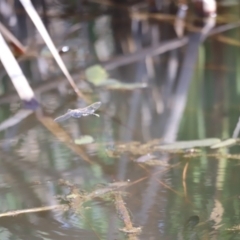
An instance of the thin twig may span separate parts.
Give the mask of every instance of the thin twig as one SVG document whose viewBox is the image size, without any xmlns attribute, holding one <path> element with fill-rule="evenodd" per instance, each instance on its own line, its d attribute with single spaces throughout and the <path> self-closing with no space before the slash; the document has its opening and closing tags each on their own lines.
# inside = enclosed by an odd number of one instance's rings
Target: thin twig
<svg viewBox="0 0 240 240">
<path fill-rule="evenodd" d="M 120 193 L 116 192 L 117 193 L 114 193 L 115 202 L 115 206 L 118 214 L 120 218 L 123 222 L 125 226 L 124 228 L 120 229 L 118 229 L 128 234 L 130 234 L 129 237 L 129 239 L 133 240 L 137 240 L 137 236 L 141 231 L 141 227 L 133 227 L 133 226 L 129 213 L 127 209 Z"/>
<path fill-rule="evenodd" d="M 182 179 L 183 186 L 184 190 L 184 194 L 187 199 L 187 191 L 186 178 L 186 174 L 188 169 L 189 163 L 190 162 L 187 162 L 183 170 Z"/>
<path fill-rule="evenodd" d="M 105 62 L 102 62 L 103 67 L 107 70 L 111 70 L 121 66 L 129 64 L 140 60 L 145 58 L 147 56 L 154 56 L 165 53 L 174 49 L 176 49 L 182 47 L 186 45 L 188 41 L 188 37 L 182 37 L 184 38 L 170 40 L 163 42 L 156 46 L 150 47 L 148 47 L 136 52 L 123 55 L 123 56 L 116 57 Z"/>
<path fill-rule="evenodd" d="M 67 207 L 69 206 L 66 204 L 57 204 L 59 205 L 47 206 L 34 208 L 18 210 L 10 211 L 4 213 L 0 213 L 0 218 L 3 217 L 11 216 L 15 216 L 20 214 L 31 213 L 46 211 L 58 209 L 63 209 L 63 210 Z"/>
</svg>

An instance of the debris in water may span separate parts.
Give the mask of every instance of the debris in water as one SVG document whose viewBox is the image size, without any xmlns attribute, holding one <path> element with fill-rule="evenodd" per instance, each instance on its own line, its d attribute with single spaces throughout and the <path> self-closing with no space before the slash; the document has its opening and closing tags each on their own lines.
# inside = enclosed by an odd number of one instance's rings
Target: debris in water
<svg viewBox="0 0 240 240">
<path fill-rule="evenodd" d="M 86 136 L 82 136 L 79 138 L 74 140 L 74 143 L 78 145 L 81 145 L 93 143 L 94 141 L 93 137 L 89 135 L 84 135 Z"/>
<path fill-rule="evenodd" d="M 215 144 L 211 146 L 211 149 L 223 148 L 224 147 L 229 147 L 238 143 L 239 141 L 239 140 L 234 138 L 230 138 L 225 140 L 224 140 L 219 143 Z"/>
</svg>

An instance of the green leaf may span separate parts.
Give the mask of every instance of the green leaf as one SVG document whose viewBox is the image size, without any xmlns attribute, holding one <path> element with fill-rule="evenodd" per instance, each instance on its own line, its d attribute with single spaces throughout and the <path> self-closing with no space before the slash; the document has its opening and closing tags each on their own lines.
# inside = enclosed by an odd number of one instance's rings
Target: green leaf
<svg viewBox="0 0 240 240">
<path fill-rule="evenodd" d="M 93 143 L 94 141 L 93 137 L 88 135 L 84 135 L 86 136 L 83 136 L 80 138 L 74 140 L 75 144 L 80 145 Z"/>
<path fill-rule="evenodd" d="M 211 146 L 220 142 L 222 140 L 215 138 L 206 138 L 208 139 L 197 140 L 185 141 L 181 141 L 170 144 L 162 145 L 159 146 L 158 149 L 163 150 L 174 150 L 185 149 L 197 147 L 206 147 Z"/>
</svg>

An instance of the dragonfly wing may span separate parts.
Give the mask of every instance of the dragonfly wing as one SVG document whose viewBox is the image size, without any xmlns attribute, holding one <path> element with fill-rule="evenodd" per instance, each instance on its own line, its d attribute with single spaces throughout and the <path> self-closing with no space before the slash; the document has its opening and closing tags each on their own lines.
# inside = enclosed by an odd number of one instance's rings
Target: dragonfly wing
<svg viewBox="0 0 240 240">
<path fill-rule="evenodd" d="M 88 107 L 90 107 L 96 111 L 101 105 L 103 103 L 99 102 L 97 102 L 93 103 L 93 104 Z"/>
<path fill-rule="evenodd" d="M 67 113 L 63 115 L 58 117 L 55 119 L 53 120 L 56 122 L 60 122 L 68 119 L 72 116 L 71 115 L 69 110 Z"/>
<path fill-rule="evenodd" d="M 81 111 L 83 116 L 87 116 L 92 114 L 101 106 L 101 102 L 96 102 L 84 108 L 80 109 L 77 110 Z"/>
</svg>

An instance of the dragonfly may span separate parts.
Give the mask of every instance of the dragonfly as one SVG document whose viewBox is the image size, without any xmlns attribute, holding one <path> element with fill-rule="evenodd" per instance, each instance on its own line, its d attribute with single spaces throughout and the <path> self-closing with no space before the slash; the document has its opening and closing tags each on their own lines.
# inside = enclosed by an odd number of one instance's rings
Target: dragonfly
<svg viewBox="0 0 240 240">
<path fill-rule="evenodd" d="M 79 118 L 83 116 L 83 117 L 91 115 L 94 115 L 98 117 L 100 116 L 94 112 L 101 106 L 101 102 L 96 102 L 92 104 L 84 108 L 74 109 L 69 109 L 68 108 L 67 113 L 63 114 L 65 115 L 60 116 L 53 120 L 56 122 L 60 122 L 68 119 L 72 117 L 75 118 Z"/>
</svg>

